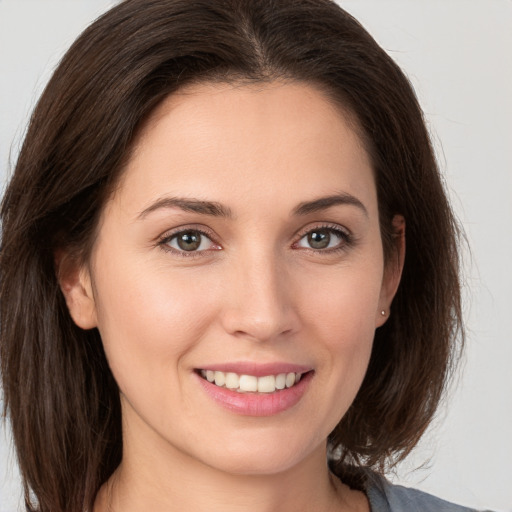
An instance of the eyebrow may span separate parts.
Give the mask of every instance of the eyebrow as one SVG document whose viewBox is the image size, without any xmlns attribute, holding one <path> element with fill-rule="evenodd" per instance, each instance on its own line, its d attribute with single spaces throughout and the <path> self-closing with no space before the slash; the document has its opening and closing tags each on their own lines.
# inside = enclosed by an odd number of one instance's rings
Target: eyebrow
<svg viewBox="0 0 512 512">
<path fill-rule="evenodd" d="M 324 210 L 337 205 L 349 205 L 354 206 L 361 210 L 367 218 L 369 216 L 365 206 L 359 199 L 352 195 L 347 193 L 342 193 L 329 196 L 323 197 L 310 201 L 301 203 L 294 209 L 293 213 L 294 215 L 303 216 Z"/>
<path fill-rule="evenodd" d="M 184 211 L 197 213 L 210 216 L 219 217 L 232 218 L 232 213 L 230 209 L 217 202 L 199 200 L 197 199 L 171 197 L 165 197 L 156 201 L 142 211 L 137 218 L 142 219 L 152 212 L 162 208 L 178 208 Z"/>
<path fill-rule="evenodd" d="M 156 201 L 142 211 L 137 218 L 142 219 L 152 212 L 162 208 L 178 208 L 185 211 L 216 217 L 233 218 L 231 209 L 217 202 L 187 198 L 169 197 L 164 197 Z M 368 211 L 361 201 L 351 194 L 345 193 L 341 193 L 335 195 L 323 197 L 310 201 L 300 203 L 293 211 L 292 214 L 298 216 L 303 216 L 324 210 L 337 205 L 351 205 L 359 208 L 368 218 Z"/>
</svg>

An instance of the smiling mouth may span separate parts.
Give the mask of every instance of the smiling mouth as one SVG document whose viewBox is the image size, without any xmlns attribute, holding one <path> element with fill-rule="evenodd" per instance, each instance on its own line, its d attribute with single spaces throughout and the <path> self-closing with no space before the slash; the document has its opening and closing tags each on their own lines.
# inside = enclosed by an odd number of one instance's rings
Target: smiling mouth
<svg viewBox="0 0 512 512">
<path fill-rule="evenodd" d="M 227 372 L 208 370 L 198 370 L 198 374 L 204 379 L 217 386 L 241 393 L 272 393 L 293 387 L 300 382 L 301 378 L 311 372 L 299 373 L 282 373 L 257 377 L 257 376 Z"/>
</svg>

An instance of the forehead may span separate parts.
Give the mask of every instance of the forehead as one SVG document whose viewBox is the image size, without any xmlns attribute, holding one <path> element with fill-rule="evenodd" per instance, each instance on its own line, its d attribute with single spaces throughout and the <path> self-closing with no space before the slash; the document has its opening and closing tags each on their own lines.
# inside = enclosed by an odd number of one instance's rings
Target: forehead
<svg viewBox="0 0 512 512">
<path fill-rule="evenodd" d="M 282 204 L 298 195 L 318 196 L 342 191 L 352 193 L 370 201 L 375 199 L 373 174 L 369 157 L 350 117 L 323 92 L 311 85 L 298 82 L 275 82 L 266 84 L 195 84 L 169 96 L 155 110 L 141 128 L 120 185 L 128 202 L 134 204 L 144 201 L 143 195 L 154 196 L 165 194 L 206 198 L 231 203 L 239 197 L 250 198 L 271 204 Z"/>
</svg>

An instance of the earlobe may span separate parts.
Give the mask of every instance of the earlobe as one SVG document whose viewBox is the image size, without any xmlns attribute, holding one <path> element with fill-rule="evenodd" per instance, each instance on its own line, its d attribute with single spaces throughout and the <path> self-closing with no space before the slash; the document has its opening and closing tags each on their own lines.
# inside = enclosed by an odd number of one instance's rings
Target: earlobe
<svg viewBox="0 0 512 512">
<path fill-rule="evenodd" d="M 96 307 L 93 292 L 91 278 L 89 270 L 83 265 L 79 264 L 76 259 L 61 251 L 56 251 L 55 258 L 56 270 L 58 282 L 65 299 L 70 315 L 77 326 L 83 329 L 91 329 L 97 326 Z"/>
<path fill-rule="evenodd" d="M 405 259 L 405 218 L 401 215 L 395 215 L 392 220 L 394 248 L 394 254 L 387 263 L 384 271 L 384 275 L 382 284 L 378 310 L 376 313 L 376 327 L 382 326 L 390 316 L 390 310 L 392 301 L 397 291 L 401 277 Z"/>
</svg>

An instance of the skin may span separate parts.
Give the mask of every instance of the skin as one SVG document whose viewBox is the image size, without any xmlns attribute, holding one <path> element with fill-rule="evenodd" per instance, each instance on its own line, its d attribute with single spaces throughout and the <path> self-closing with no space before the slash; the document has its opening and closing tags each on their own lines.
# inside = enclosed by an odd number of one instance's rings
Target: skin
<svg viewBox="0 0 512 512">
<path fill-rule="evenodd" d="M 376 188 L 369 156 L 345 115 L 311 85 L 290 82 L 261 85 L 193 85 L 166 99 L 143 126 L 121 181 L 104 208 L 89 265 L 65 272 L 60 282 L 72 317 L 82 329 L 99 328 L 110 365 L 121 391 L 123 430 L 123 462 L 100 492 L 94 510 L 134 510 L 225 511 L 370 510 L 366 497 L 333 478 L 326 465 L 326 438 L 354 400 L 368 365 L 375 329 L 384 323 L 400 277 L 400 265 L 385 267 L 379 226 Z M 195 369 L 230 361 L 287 362 L 306 365 L 315 371 L 301 400 L 288 410 L 266 417 L 244 416 L 222 408 L 202 390 Z M 230 217 L 188 211 L 159 201 L 170 197 L 219 202 Z M 198 251 L 182 252 L 172 235 L 183 229 L 200 229 L 207 234 Z M 298 215 L 296 209 L 303 203 L 339 194 L 356 199 Z M 307 234 L 317 229 L 330 236 L 329 249 L 312 248 Z M 403 229 L 397 243 L 399 261 L 403 255 Z"/>
</svg>

